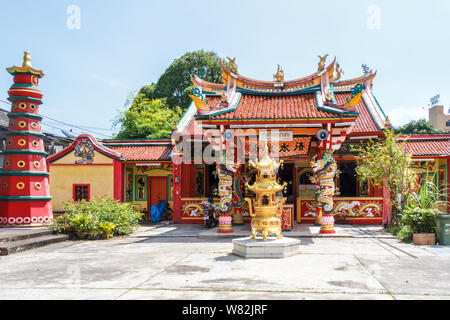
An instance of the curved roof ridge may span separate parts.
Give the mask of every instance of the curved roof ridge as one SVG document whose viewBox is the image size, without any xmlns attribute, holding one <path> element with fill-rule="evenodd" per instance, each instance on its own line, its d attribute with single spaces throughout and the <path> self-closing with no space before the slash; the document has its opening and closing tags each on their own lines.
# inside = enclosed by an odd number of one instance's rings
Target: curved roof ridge
<svg viewBox="0 0 450 320">
<path fill-rule="evenodd" d="M 318 71 L 314 73 L 304 77 L 286 81 L 283 82 L 284 86 L 288 86 L 300 84 L 305 82 L 309 82 L 319 77 L 326 72 L 329 72 L 332 68 L 334 71 L 334 66 L 336 62 L 337 58 L 335 57 L 331 63 L 322 71 Z M 255 85 L 259 85 L 263 86 L 268 85 L 272 86 L 280 82 L 273 81 L 269 81 L 259 80 L 247 77 L 240 74 L 235 74 L 230 71 L 221 60 L 220 62 L 225 73 L 230 75 L 234 75 L 236 79 L 246 83 L 249 83 Z"/>
</svg>

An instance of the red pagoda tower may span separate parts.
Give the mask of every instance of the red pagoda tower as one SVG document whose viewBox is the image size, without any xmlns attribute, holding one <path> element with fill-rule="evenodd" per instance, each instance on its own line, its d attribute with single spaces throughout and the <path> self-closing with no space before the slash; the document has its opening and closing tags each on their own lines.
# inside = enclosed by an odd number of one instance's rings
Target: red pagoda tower
<svg viewBox="0 0 450 320">
<path fill-rule="evenodd" d="M 38 86 L 40 78 L 44 76 L 43 72 L 32 67 L 29 53 L 25 52 L 22 67 L 14 66 L 6 69 L 14 78 L 14 83 L 8 91 L 8 100 L 12 103 L 11 111 L 8 115 L 9 119 L 9 128 L 7 133 L 6 146 L 4 152 L 3 169 L 0 173 L 0 226 L 37 226 L 49 223 L 52 218 L 52 211 L 49 193 L 49 175 L 46 165 L 44 145 L 41 124 L 42 118 L 39 113 L 39 107 L 42 103 L 42 94 Z"/>
</svg>

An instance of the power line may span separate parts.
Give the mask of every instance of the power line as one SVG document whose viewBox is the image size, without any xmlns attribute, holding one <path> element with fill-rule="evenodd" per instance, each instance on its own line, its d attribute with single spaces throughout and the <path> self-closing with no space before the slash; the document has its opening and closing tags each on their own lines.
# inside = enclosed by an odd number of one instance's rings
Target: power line
<svg viewBox="0 0 450 320">
<path fill-rule="evenodd" d="M 73 125 L 56 119 L 50 118 L 52 117 L 45 116 L 41 114 L 42 117 L 50 120 L 55 121 L 68 126 L 71 127 L 76 128 L 85 132 L 91 133 L 105 137 L 110 138 L 112 137 L 110 135 L 106 135 L 92 130 L 89 130 L 85 128 Z M 11 106 L 12 104 L 3 100 L 0 99 L 0 102 L 2 102 L 6 104 Z M 64 130 L 63 129 L 55 127 L 53 127 L 60 130 Z M 51 125 L 46 124 L 46 125 L 51 126 Z M 5 111 L 7 111 L 6 109 Z"/>
</svg>

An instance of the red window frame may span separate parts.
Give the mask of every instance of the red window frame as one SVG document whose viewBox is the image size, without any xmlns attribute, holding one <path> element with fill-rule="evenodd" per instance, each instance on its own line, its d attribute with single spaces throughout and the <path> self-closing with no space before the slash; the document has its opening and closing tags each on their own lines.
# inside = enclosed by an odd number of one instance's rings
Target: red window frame
<svg viewBox="0 0 450 320">
<path fill-rule="evenodd" d="M 76 191 L 77 187 L 87 187 L 87 199 L 84 200 L 89 201 L 90 201 L 90 184 L 73 184 L 73 200 L 76 201 L 80 201 L 83 199 L 76 199 Z"/>
</svg>

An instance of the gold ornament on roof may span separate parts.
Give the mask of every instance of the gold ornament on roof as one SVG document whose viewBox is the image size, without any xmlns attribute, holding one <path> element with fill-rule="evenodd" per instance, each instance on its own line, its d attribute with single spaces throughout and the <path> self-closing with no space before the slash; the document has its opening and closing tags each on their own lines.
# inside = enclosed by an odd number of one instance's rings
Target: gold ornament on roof
<svg viewBox="0 0 450 320">
<path fill-rule="evenodd" d="M 337 63 L 336 66 L 336 76 L 333 81 L 335 81 L 339 80 L 344 73 L 340 67 L 339 63 Z"/>
<path fill-rule="evenodd" d="M 392 127 L 391 124 L 389 117 L 387 116 L 385 120 L 385 122 L 384 127 L 386 128 L 390 128 Z"/>
<path fill-rule="evenodd" d="M 333 101 L 333 94 L 331 90 L 332 89 L 328 89 L 328 90 L 325 97 L 326 101 Z"/>
<path fill-rule="evenodd" d="M 324 70 L 325 68 L 325 63 L 328 56 L 328 54 L 326 54 L 326 55 L 322 57 L 319 54 L 318 56 L 320 60 L 318 64 L 318 71 L 316 72 L 320 72 Z"/>
<path fill-rule="evenodd" d="M 277 82 L 284 82 L 284 72 L 282 68 L 281 68 L 279 64 L 278 63 L 277 73 L 273 75 L 274 81 Z"/>
<path fill-rule="evenodd" d="M 251 239 L 255 239 L 257 233 L 261 233 L 265 241 L 269 234 L 276 234 L 279 240 L 282 238 L 281 229 L 281 215 L 286 198 L 277 197 L 277 193 L 281 192 L 286 186 L 286 181 L 281 186 L 277 181 L 276 172 L 283 161 L 278 162 L 269 156 L 268 147 L 266 142 L 263 158 L 255 163 L 249 161 L 250 165 L 258 170 L 255 183 L 253 185 L 245 184 L 247 188 L 256 194 L 256 199 L 244 198 L 248 204 L 250 216 L 252 217 L 251 224 L 252 232 Z"/>
<path fill-rule="evenodd" d="M 238 74 L 238 67 L 236 63 L 235 62 L 236 58 L 235 57 L 232 59 L 228 57 L 227 58 L 231 67 L 231 72 L 235 73 L 233 74 Z"/>
</svg>

